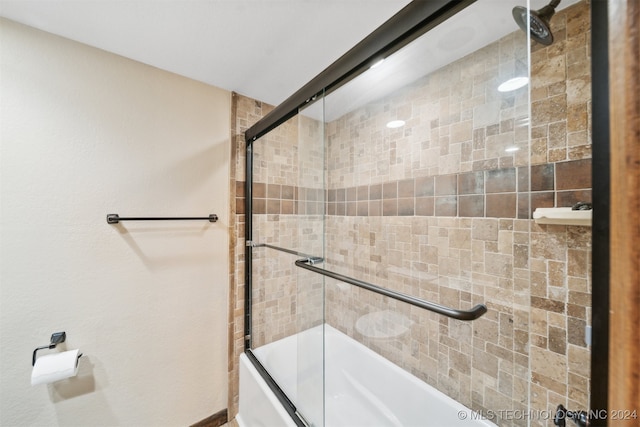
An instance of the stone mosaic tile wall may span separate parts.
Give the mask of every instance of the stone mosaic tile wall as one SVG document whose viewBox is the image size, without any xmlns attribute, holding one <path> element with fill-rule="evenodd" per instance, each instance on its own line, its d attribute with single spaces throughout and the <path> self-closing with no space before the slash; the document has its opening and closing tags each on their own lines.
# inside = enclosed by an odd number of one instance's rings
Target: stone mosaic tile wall
<svg viewBox="0 0 640 427">
<path fill-rule="evenodd" d="M 551 22 L 556 41 L 551 47 L 532 46 L 531 106 L 525 89 L 510 95 L 495 95 L 497 83 L 526 69 L 526 48 L 520 33 L 514 33 L 389 97 L 326 125 L 327 153 L 313 145 L 321 131 L 317 122 L 291 123 L 274 133 L 256 163 L 256 240 L 316 254 L 322 250 L 322 215 L 325 211 L 326 268 L 449 306 L 468 308 L 486 302 L 490 312 L 472 323 L 451 320 L 338 283 L 326 283 L 326 320 L 473 409 L 500 411 L 553 411 L 559 402 L 571 408 L 588 408 L 589 351 L 584 342 L 584 326 L 590 324 L 590 228 L 567 226 L 538 226 L 528 219 L 534 207 L 570 205 L 578 201 L 590 201 L 590 95 L 589 6 L 585 1 L 556 14 Z M 314 324 L 320 313 L 303 307 L 291 256 L 257 249 L 257 272 L 265 286 L 256 296 L 262 316 L 253 336 L 256 344 L 265 343 Z M 244 141 L 238 136 L 235 175 L 237 232 L 232 331 L 235 352 L 230 360 L 230 402 L 237 398 L 237 357 L 242 350 L 243 220 Z M 237 96 L 235 127 L 238 135 L 271 108 L 252 100 Z M 528 420 L 511 420 L 513 413 L 498 412 L 498 425 L 526 425 Z M 383 125 L 390 119 L 404 118 L 408 124 L 401 130 L 387 131 Z M 325 156 L 327 167 L 327 191 L 316 171 Z M 393 333 L 394 337 L 370 338 L 372 313 L 374 329 Z M 318 287 L 311 283 L 305 304 L 319 297 Z M 552 425 L 534 415 L 531 425 Z M 520 147 L 519 151 L 505 153 L 506 147 Z M 532 127 L 530 152 L 528 119 Z"/>
<path fill-rule="evenodd" d="M 531 164 L 539 164 L 591 158 L 591 96 L 590 1 L 583 1 L 556 14 L 551 21 L 554 43 L 547 47 L 538 44 L 532 45 L 531 63 L 532 84 L 531 88 L 532 138 Z"/>
<path fill-rule="evenodd" d="M 556 402 L 564 402 L 578 408 L 588 408 L 590 365 L 590 353 L 584 342 L 584 327 L 591 324 L 591 229 L 578 227 L 533 226 L 531 232 L 530 264 L 531 272 L 531 328 L 530 332 L 531 382 L 531 401 L 534 408 L 552 408 Z M 564 196 L 567 188 L 585 188 L 574 192 L 569 201 L 579 199 L 591 202 L 590 180 L 583 171 L 591 168 L 591 81 L 590 18 L 589 1 L 583 1 L 554 16 L 551 24 L 555 40 L 554 44 L 546 48 L 536 45 L 532 47 L 532 164 L 556 164 L 556 206 L 563 206 L 557 201 Z M 561 170 L 558 165 L 570 166 Z"/>
<path fill-rule="evenodd" d="M 322 126 L 317 121 L 297 115 L 254 143 L 254 210 L 253 241 L 258 244 L 264 243 L 307 254 L 323 256 L 323 208 L 324 144 Z M 292 263 L 302 257 L 267 248 L 258 247 L 253 250 L 253 270 L 255 279 L 253 283 L 253 323 L 252 344 L 256 348 L 323 322 L 321 277 L 301 271 Z M 297 215 L 280 214 L 295 210 Z"/>
<path fill-rule="evenodd" d="M 532 225 L 528 220 L 499 219 L 390 217 L 366 218 L 335 217 L 328 220 L 327 233 L 332 251 L 327 268 L 447 306 L 468 309 L 479 303 L 485 303 L 489 311 L 480 319 L 470 322 L 452 320 L 341 284 L 327 284 L 327 321 L 462 403 L 476 410 L 511 411 L 552 411 L 558 403 L 586 408 L 589 376 L 589 354 L 584 341 L 584 326 L 590 322 L 589 313 L 590 230 L 584 227 Z M 401 323 L 408 327 L 402 334 L 384 339 L 366 336 L 366 316 L 372 313 L 384 314 L 388 310 L 401 315 Z M 389 324 L 375 327 L 376 333 L 387 334 Z M 499 425 L 527 425 L 504 419 Z M 526 406 L 531 390 L 531 407 Z M 547 425 L 541 419 L 532 424 Z"/>
</svg>

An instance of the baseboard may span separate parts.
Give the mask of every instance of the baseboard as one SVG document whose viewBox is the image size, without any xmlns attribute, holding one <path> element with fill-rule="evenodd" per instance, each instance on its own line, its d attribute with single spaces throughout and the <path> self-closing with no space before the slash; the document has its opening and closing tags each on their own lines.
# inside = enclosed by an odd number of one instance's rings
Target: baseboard
<svg viewBox="0 0 640 427">
<path fill-rule="evenodd" d="M 200 421 L 199 421 L 189 427 L 220 427 L 228 422 L 228 414 L 226 408 L 222 410 Z"/>
</svg>

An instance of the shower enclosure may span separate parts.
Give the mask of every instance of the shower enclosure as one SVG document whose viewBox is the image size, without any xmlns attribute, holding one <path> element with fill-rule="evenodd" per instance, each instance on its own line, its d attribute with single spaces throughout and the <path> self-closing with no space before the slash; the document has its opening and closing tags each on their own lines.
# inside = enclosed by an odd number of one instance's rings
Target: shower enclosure
<svg viewBox="0 0 640 427">
<path fill-rule="evenodd" d="M 339 333 L 363 345 L 464 406 L 477 416 L 501 425 L 550 425 L 559 404 L 577 411 L 589 409 L 590 353 L 588 330 L 591 323 L 591 228 L 586 226 L 536 224 L 531 218 L 535 208 L 568 206 L 591 201 L 589 4 L 570 0 L 552 19 L 553 45 L 534 44 L 512 19 L 513 6 L 531 7 L 530 3 L 503 0 L 451 1 L 411 2 L 406 8 L 246 132 L 245 349 L 297 425 L 341 425 L 332 414 L 343 409 L 347 391 L 336 390 L 337 377 L 351 378 L 346 367 L 335 373 L 329 334 Z M 287 362 L 269 356 L 271 343 L 288 342 Z M 376 389 L 360 391 L 377 403 Z"/>
</svg>

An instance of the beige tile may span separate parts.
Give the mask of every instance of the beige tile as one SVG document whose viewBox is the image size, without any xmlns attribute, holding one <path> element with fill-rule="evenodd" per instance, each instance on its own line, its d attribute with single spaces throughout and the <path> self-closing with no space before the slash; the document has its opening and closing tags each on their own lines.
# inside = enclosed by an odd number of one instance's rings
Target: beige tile
<svg viewBox="0 0 640 427">
<path fill-rule="evenodd" d="M 539 62 L 532 62 L 532 66 L 531 73 L 533 77 L 532 80 L 532 87 L 536 88 L 549 86 L 555 83 L 566 81 L 566 59 L 564 55 L 559 55 Z"/>
</svg>

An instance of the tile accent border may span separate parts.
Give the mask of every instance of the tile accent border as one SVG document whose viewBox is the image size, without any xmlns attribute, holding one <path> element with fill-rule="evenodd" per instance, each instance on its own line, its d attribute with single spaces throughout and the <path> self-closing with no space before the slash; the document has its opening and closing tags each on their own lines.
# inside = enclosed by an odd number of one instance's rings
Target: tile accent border
<svg viewBox="0 0 640 427">
<path fill-rule="evenodd" d="M 525 167 L 513 167 L 446 175 L 413 178 L 377 184 L 326 190 L 276 184 L 254 183 L 254 209 L 256 214 L 294 215 L 299 214 L 322 214 L 324 204 L 324 212 L 331 216 L 418 216 L 475 217 L 531 219 L 532 211 L 539 207 L 567 207 L 581 201 L 591 203 L 591 158 Z M 236 181 L 236 213 L 244 214 L 244 182 Z"/>
</svg>

